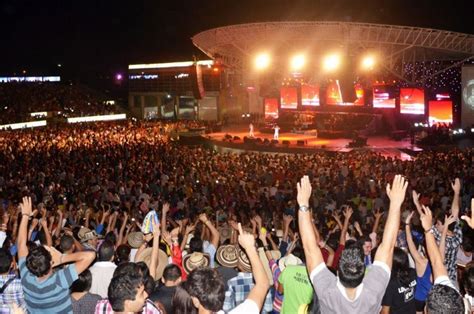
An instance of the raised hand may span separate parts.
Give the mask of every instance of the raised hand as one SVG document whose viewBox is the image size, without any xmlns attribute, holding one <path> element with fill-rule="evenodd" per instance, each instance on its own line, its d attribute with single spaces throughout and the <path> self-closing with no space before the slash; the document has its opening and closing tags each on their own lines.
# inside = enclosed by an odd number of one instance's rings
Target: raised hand
<svg viewBox="0 0 474 314">
<path fill-rule="evenodd" d="M 22 215 L 26 215 L 31 216 L 32 214 L 32 206 L 31 197 L 23 197 L 22 203 L 20 205 Z"/>
<path fill-rule="evenodd" d="M 255 247 L 255 239 L 253 235 L 249 233 L 244 232 L 240 223 L 238 225 L 239 234 L 238 239 L 239 244 L 246 250 L 246 251 L 250 249 Z"/>
<path fill-rule="evenodd" d="M 466 221 L 466 222 L 470 227 L 470 228 L 474 229 L 474 198 L 472 198 L 471 201 L 471 217 L 467 216 L 468 215 L 464 215 L 460 218 L 462 219 Z"/>
<path fill-rule="evenodd" d="M 190 225 L 187 225 L 185 229 L 185 234 L 189 235 L 191 233 L 195 230 L 196 225 L 194 224 Z"/>
<path fill-rule="evenodd" d="M 449 216 L 449 218 L 446 214 L 445 216 L 444 225 L 444 229 L 447 229 L 450 224 L 456 221 L 456 217 L 455 217 L 452 215 Z"/>
<path fill-rule="evenodd" d="M 199 220 L 203 223 L 205 224 L 208 220 L 207 215 L 205 213 L 201 213 L 199 216 Z"/>
<path fill-rule="evenodd" d="M 455 194 L 459 195 L 461 187 L 461 183 L 459 178 L 456 178 L 454 182 L 455 183 L 451 183 L 451 186 Z"/>
<path fill-rule="evenodd" d="M 51 254 L 52 260 L 52 267 L 55 267 L 61 264 L 61 260 L 62 254 L 58 250 L 53 247 L 47 246 L 45 244 L 44 248 Z"/>
<path fill-rule="evenodd" d="M 383 216 L 383 212 L 379 209 L 376 209 L 374 213 L 374 217 L 377 219 L 379 219 Z"/>
<path fill-rule="evenodd" d="M 420 193 L 417 193 L 414 189 L 412 192 L 412 197 L 414 204 L 418 206 L 419 205 L 420 205 L 419 201 L 420 195 Z"/>
<path fill-rule="evenodd" d="M 167 202 L 163 204 L 162 211 L 165 216 L 169 211 L 170 207 L 170 204 Z"/>
<path fill-rule="evenodd" d="M 411 221 L 413 217 L 415 212 L 413 211 L 411 212 L 410 213 L 406 218 L 405 223 L 405 224 L 409 224 L 407 225 L 411 224 Z"/>
<path fill-rule="evenodd" d="M 158 223 L 157 224 L 153 218 L 152 220 L 152 225 L 153 229 L 152 234 L 153 234 L 153 238 L 159 238 L 161 234 L 160 225 Z"/>
<path fill-rule="evenodd" d="M 350 219 L 350 217 L 351 217 L 353 213 L 353 209 L 350 207 L 346 207 L 343 212 L 343 214 L 345 218 L 346 219 Z"/>
<path fill-rule="evenodd" d="M 254 219 L 257 224 L 257 226 L 262 226 L 262 218 L 258 215 L 257 214 L 254 218 Z"/>
<path fill-rule="evenodd" d="M 293 220 L 293 216 L 289 215 L 285 215 L 284 213 L 283 217 L 283 221 L 285 225 L 289 225 Z"/>
<path fill-rule="evenodd" d="M 408 181 L 403 177 L 400 175 L 395 175 L 392 184 L 393 185 L 387 184 L 386 191 L 391 203 L 391 205 L 396 205 L 399 210 L 405 198 L 406 190 L 408 185 Z"/>
<path fill-rule="evenodd" d="M 307 175 L 304 175 L 301 180 L 297 185 L 297 200 L 299 205 L 302 206 L 309 206 L 309 200 L 311 196 L 312 189 L 311 184 Z"/>
<path fill-rule="evenodd" d="M 425 231 L 429 231 L 432 227 L 432 214 L 431 210 L 427 207 L 423 205 L 422 208 L 422 212 L 420 216 L 420 221 L 421 219 L 422 226 Z"/>
</svg>

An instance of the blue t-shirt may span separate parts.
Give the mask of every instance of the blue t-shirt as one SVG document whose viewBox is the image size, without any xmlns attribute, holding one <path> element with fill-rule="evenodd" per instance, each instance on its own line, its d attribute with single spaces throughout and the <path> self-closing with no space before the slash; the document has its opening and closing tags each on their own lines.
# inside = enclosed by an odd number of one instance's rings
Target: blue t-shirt
<svg viewBox="0 0 474 314">
<path fill-rule="evenodd" d="M 25 258 L 20 258 L 19 262 L 19 266 L 21 278 L 21 283 L 23 287 L 25 302 L 30 313 L 72 313 L 72 306 L 69 289 L 70 286 L 78 277 L 75 265 L 73 264 L 55 272 L 45 280 L 41 281 L 28 270 Z"/>
</svg>

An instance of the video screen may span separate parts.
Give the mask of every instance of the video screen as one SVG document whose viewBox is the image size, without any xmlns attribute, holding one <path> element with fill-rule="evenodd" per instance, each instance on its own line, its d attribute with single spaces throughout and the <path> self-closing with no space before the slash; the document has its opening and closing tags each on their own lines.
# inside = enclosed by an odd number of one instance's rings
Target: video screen
<svg viewBox="0 0 474 314">
<path fill-rule="evenodd" d="M 425 114 L 424 90 L 417 88 L 400 88 L 400 113 L 405 114 L 414 114 L 421 115 Z"/>
<path fill-rule="evenodd" d="M 395 99 L 390 97 L 390 90 L 388 86 L 384 85 L 378 85 L 373 87 L 373 107 L 376 108 L 387 108 L 392 109 L 396 108 L 396 104 Z"/>
<path fill-rule="evenodd" d="M 278 117 L 278 99 L 276 98 L 266 98 L 264 99 L 265 115 L 265 119 L 277 119 Z"/>
<path fill-rule="evenodd" d="M 319 92 L 319 86 L 317 85 L 311 85 L 303 84 L 301 87 L 302 101 L 302 105 L 305 106 L 318 106 L 320 105 Z"/>
<path fill-rule="evenodd" d="M 462 66 L 462 108 L 461 112 L 462 112 L 461 124 L 463 128 L 467 127 L 471 127 L 474 123 L 474 66 Z"/>
<path fill-rule="evenodd" d="M 339 80 L 331 80 L 327 86 L 326 95 L 326 104 L 329 105 L 343 105 L 342 95 Z"/>
<path fill-rule="evenodd" d="M 298 101 L 297 92 L 297 88 L 295 87 L 281 87 L 280 91 L 281 105 L 281 109 L 297 109 Z"/>
<path fill-rule="evenodd" d="M 365 101 L 364 94 L 364 90 L 362 85 L 358 83 L 354 85 L 356 96 L 357 97 L 354 103 L 355 106 L 364 106 Z"/>
<path fill-rule="evenodd" d="M 448 124 L 453 122 L 453 105 L 452 101 L 448 100 L 443 100 L 439 101 L 429 101 L 429 122 L 430 126 L 438 124 Z"/>
</svg>

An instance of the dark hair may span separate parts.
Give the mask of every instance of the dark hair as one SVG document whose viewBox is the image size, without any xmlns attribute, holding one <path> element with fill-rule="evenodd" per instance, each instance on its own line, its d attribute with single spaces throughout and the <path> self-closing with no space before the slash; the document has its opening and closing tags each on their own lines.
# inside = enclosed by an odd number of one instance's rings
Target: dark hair
<svg viewBox="0 0 474 314">
<path fill-rule="evenodd" d="M 105 241 L 109 241 L 113 243 L 114 245 L 114 247 L 117 241 L 117 238 L 114 232 L 112 231 L 111 231 L 107 233 L 104 238 Z"/>
<path fill-rule="evenodd" d="M 140 274 L 136 273 L 126 273 L 118 276 L 113 277 L 108 288 L 108 299 L 114 311 L 124 311 L 124 304 L 126 300 L 135 300 L 137 292 L 140 286 L 144 285 L 143 278 Z"/>
<path fill-rule="evenodd" d="M 98 261 L 110 261 L 111 259 L 114 255 L 114 246 L 113 242 L 107 240 L 103 242 L 102 243 L 99 248 L 98 253 Z"/>
<path fill-rule="evenodd" d="M 42 246 L 38 246 L 33 248 L 32 248 L 26 258 L 26 265 L 28 269 L 31 273 L 37 277 L 40 277 L 45 275 L 50 271 L 52 258 L 50 253 Z"/>
<path fill-rule="evenodd" d="M 438 221 L 444 224 L 445 222 L 445 216 L 450 214 L 443 210 L 440 210 L 440 212 L 439 210 L 435 216 L 437 222 Z M 453 232 L 456 224 L 456 222 L 452 222 L 448 227 L 448 230 L 452 232 Z"/>
<path fill-rule="evenodd" d="M 156 287 L 154 278 L 150 275 L 146 275 L 148 276 L 144 276 L 144 281 L 145 291 L 149 294 L 147 295 L 151 295 L 155 289 L 155 287 Z"/>
<path fill-rule="evenodd" d="M 113 277 L 116 277 L 124 275 L 128 273 L 135 274 L 142 274 L 139 266 L 135 263 L 129 262 L 125 262 L 127 263 L 123 263 L 116 268 L 113 274 Z"/>
<path fill-rule="evenodd" d="M 63 253 L 71 249 L 74 244 L 74 239 L 72 236 L 65 234 L 60 239 L 60 248 Z"/>
<path fill-rule="evenodd" d="M 169 264 L 164 268 L 163 275 L 163 279 L 166 281 L 175 281 L 182 276 L 182 272 L 180 268 L 177 265 L 173 264 Z"/>
<path fill-rule="evenodd" d="M 362 281 L 364 277 L 365 271 L 365 266 L 363 258 L 364 254 L 362 248 L 354 245 L 344 249 L 342 253 L 339 261 L 338 270 L 338 275 L 341 283 L 344 287 L 349 288 L 354 288 L 358 286 Z"/>
<path fill-rule="evenodd" d="M 473 250 L 473 244 L 470 236 L 464 236 L 462 242 L 461 246 L 462 246 L 463 251 L 468 252 L 472 252 Z"/>
<path fill-rule="evenodd" d="M 184 286 L 189 295 L 197 298 L 205 309 L 216 312 L 222 309 L 225 297 L 225 286 L 222 278 L 218 272 L 209 268 L 197 268 L 191 272 L 188 276 Z"/>
<path fill-rule="evenodd" d="M 9 271 L 12 261 L 13 260 L 11 255 L 9 251 L 3 248 L 0 248 L 0 274 L 3 273 L 5 273 Z"/>
<path fill-rule="evenodd" d="M 465 290 L 467 294 L 471 296 L 471 297 L 474 296 L 474 266 L 472 266 L 466 268 L 463 274 L 463 285 Z"/>
<path fill-rule="evenodd" d="M 292 254 L 297 257 L 300 258 L 304 265 L 306 262 L 305 256 L 303 248 L 299 245 L 298 245 L 293 249 Z"/>
<path fill-rule="evenodd" d="M 189 254 L 196 252 L 202 252 L 203 250 L 203 240 L 198 237 L 194 237 L 190 240 L 189 245 Z"/>
<path fill-rule="evenodd" d="M 393 254 L 393 262 L 392 267 L 391 276 L 394 276 L 403 287 L 408 287 L 413 279 L 411 273 L 408 256 L 406 252 L 399 248 L 395 246 Z"/>
<path fill-rule="evenodd" d="M 453 314 L 464 313 L 464 304 L 463 299 L 459 292 L 453 288 L 446 285 L 439 284 L 435 284 L 429 293 L 427 301 L 427 312 L 430 314 Z"/>
<path fill-rule="evenodd" d="M 82 272 L 82 273 L 78 275 L 78 279 L 74 281 L 70 287 L 70 291 L 71 293 L 76 292 L 86 292 L 90 290 L 92 282 L 92 277 L 91 273 L 88 268 Z"/>
<path fill-rule="evenodd" d="M 129 262 L 129 258 L 131 250 L 129 246 L 124 244 L 118 246 L 115 253 L 115 263 L 118 265 Z"/>
<path fill-rule="evenodd" d="M 172 306 L 175 314 L 197 314 L 198 312 L 192 301 L 191 297 L 184 287 L 184 282 L 177 286 L 174 294 L 172 300 Z"/>
</svg>

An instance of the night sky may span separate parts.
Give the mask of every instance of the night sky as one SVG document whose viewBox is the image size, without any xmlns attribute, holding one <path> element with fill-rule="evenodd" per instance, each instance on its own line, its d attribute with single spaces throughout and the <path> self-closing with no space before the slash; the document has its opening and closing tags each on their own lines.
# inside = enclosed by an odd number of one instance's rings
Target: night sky
<svg viewBox="0 0 474 314">
<path fill-rule="evenodd" d="M 190 37 L 198 32 L 215 27 L 240 23 L 253 22 L 297 20 L 335 20 L 405 25 L 444 29 L 474 34 L 474 18 L 468 1 L 453 0 L 444 2 L 419 0 L 405 1 L 373 0 L 359 1 L 315 0 L 252 0 L 221 1 L 201 0 L 141 1 L 137 0 L 119 1 L 62 0 L 50 1 L 0 0 L 0 75 L 19 74 L 24 68 L 30 74 L 49 74 L 57 70 L 57 63 L 63 64 L 61 71 L 78 76 L 93 73 L 110 73 L 126 69 L 127 64 L 132 63 L 188 60 L 201 53 L 191 44 Z"/>
</svg>

